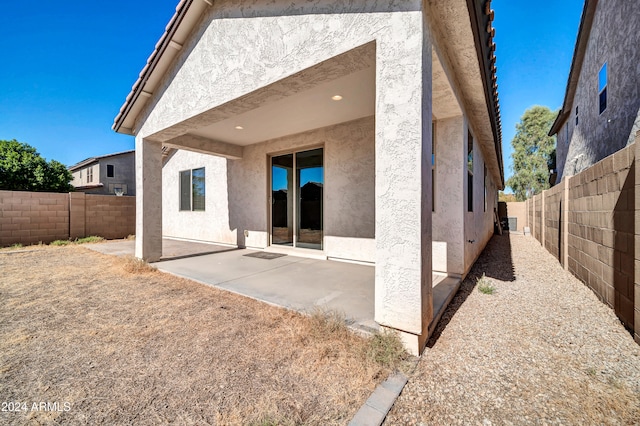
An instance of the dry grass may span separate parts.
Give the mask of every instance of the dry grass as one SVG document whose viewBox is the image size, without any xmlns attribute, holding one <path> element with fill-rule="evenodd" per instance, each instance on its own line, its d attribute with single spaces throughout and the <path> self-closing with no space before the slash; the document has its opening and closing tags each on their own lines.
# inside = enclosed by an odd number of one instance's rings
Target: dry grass
<svg viewBox="0 0 640 426">
<path fill-rule="evenodd" d="M 51 423 L 94 424 L 345 424 L 390 370 L 364 356 L 369 342 L 339 326 L 336 318 L 307 317 L 222 291 L 141 267 L 128 270 L 131 260 L 103 255 L 75 246 L 41 248 L 33 251 L 0 255 L 0 300 L 0 393 L 3 401 L 71 403 L 70 411 L 0 413 L 1 424 Z"/>
</svg>

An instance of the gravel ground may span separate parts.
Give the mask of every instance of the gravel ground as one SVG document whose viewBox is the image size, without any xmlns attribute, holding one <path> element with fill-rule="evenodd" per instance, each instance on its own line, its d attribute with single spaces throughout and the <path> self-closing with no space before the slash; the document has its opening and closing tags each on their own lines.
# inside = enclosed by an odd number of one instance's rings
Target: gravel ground
<svg viewBox="0 0 640 426">
<path fill-rule="evenodd" d="M 493 238 L 465 281 L 437 328 L 416 370 L 386 420 L 386 425 L 480 424 L 640 424 L 640 348 L 618 320 L 612 310 L 598 300 L 594 293 L 570 274 L 532 238 L 519 235 L 507 235 Z M 484 272 L 496 290 L 494 294 L 482 294 L 475 283 Z"/>
</svg>

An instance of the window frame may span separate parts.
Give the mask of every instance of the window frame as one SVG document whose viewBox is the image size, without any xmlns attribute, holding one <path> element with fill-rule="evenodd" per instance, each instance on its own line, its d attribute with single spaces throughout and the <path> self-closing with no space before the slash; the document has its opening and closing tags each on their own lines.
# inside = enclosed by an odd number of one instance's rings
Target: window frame
<svg viewBox="0 0 640 426">
<path fill-rule="evenodd" d="M 598 73 L 598 105 L 599 115 L 600 115 L 607 110 L 607 105 L 608 71 L 608 61 L 605 61 L 601 67 Z M 604 73 L 604 85 L 602 85 L 603 81 L 602 76 L 603 71 Z"/>
<path fill-rule="evenodd" d="M 483 200 L 484 210 L 482 211 L 486 212 L 487 210 L 487 168 L 485 163 L 484 168 L 484 189 Z"/>
<path fill-rule="evenodd" d="M 88 169 L 87 167 L 87 183 L 92 183 L 93 181 L 93 167 L 89 167 Z"/>
<path fill-rule="evenodd" d="M 179 211 L 206 211 L 206 171 L 204 166 L 191 169 L 183 170 L 179 171 L 179 197 L 178 202 Z M 196 187 L 194 181 L 194 172 L 198 173 L 202 171 L 202 194 L 196 194 Z M 185 198 L 184 198 L 188 193 L 188 208 L 186 207 Z M 188 183 L 182 178 L 188 176 L 189 180 Z M 201 197 L 201 201 L 196 200 L 196 196 Z M 187 184 L 187 189 L 183 188 L 183 184 Z M 195 178 L 200 178 L 200 175 Z"/>
<path fill-rule="evenodd" d="M 474 175 L 473 171 L 474 165 L 474 140 L 470 130 L 468 130 L 467 151 L 467 212 L 473 212 L 473 180 Z"/>
<path fill-rule="evenodd" d="M 432 185 L 432 212 L 435 212 L 436 194 L 435 190 L 436 174 L 436 125 L 435 121 L 432 121 L 432 146 L 431 163 Z"/>
<path fill-rule="evenodd" d="M 106 167 L 106 177 L 109 178 L 114 178 L 115 176 L 115 166 L 111 164 L 107 164 Z"/>
</svg>

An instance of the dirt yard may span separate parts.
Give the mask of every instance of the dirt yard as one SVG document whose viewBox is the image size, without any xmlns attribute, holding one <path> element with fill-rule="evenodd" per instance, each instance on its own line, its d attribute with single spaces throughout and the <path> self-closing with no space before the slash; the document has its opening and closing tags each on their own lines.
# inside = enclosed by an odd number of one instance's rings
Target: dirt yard
<svg viewBox="0 0 640 426">
<path fill-rule="evenodd" d="M 481 256 L 445 313 L 415 371 L 387 419 L 386 425 L 640 425 L 640 349 L 609 307 L 600 302 L 592 291 L 563 269 L 556 260 L 531 237 L 513 235 L 493 238 Z M 496 290 L 493 294 L 482 294 L 476 281 L 484 274 L 486 282 Z"/>
<path fill-rule="evenodd" d="M 199 424 L 346 424 L 389 371 L 365 356 L 368 341 L 340 328 L 333 329 L 320 321 L 212 288 L 158 272 L 131 273 L 127 269 L 131 264 L 124 259 L 102 255 L 77 246 L 28 248 L 0 251 L 0 370 L 1 424 Z"/>
</svg>

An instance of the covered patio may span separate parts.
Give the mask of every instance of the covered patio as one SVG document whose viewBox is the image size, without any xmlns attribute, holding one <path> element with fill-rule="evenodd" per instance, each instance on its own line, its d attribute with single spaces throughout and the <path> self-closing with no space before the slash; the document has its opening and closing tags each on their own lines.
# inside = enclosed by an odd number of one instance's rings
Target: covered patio
<svg viewBox="0 0 640 426">
<path fill-rule="evenodd" d="M 315 309 L 343 312 L 350 327 L 358 331 L 367 333 L 379 331 L 380 327 L 374 320 L 374 288 L 375 270 L 374 266 L 327 260 L 323 260 L 245 249 L 234 249 L 226 246 L 164 238 L 163 243 L 163 255 L 160 261 L 153 263 L 159 270 L 271 304 L 304 313 L 312 313 Z M 430 328 L 435 325 L 460 284 L 460 280 L 439 274 L 432 275 L 435 318 Z M 134 254 L 134 241 L 119 240 L 85 246 L 104 254 L 124 256 Z"/>
</svg>

